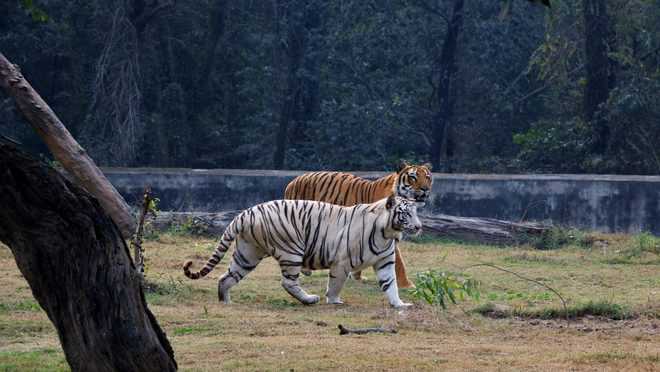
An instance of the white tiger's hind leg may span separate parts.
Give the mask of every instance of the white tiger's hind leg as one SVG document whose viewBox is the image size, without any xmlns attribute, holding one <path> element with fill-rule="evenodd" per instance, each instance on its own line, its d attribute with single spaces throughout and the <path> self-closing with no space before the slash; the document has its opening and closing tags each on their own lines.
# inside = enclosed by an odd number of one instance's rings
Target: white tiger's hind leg
<svg viewBox="0 0 660 372">
<path fill-rule="evenodd" d="M 219 280 L 218 285 L 218 295 L 219 301 L 229 304 L 231 302 L 230 297 L 229 290 L 254 269 L 266 254 L 264 254 L 248 243 L 242 240 L 237 240 L 236 247 L 231 262 L 227 271 Z"/>
<path fill-rule="evenodd" d="M 345 268 L 336 265 L 330 268 L 327 287 L 326 296 L 326 302 L 329 304 L 343 304 L 343 301 L 340 299 L 339 294 L 345 283 L 349 275 Z"/>
<path fill-rule="evenodd" d="M 395 270 L 395 258 L 393 254 L 388 256 L 377 262 L 373 267 L 378 279 L 378 282 L 381 289 L 385 294 L 391 306 L 398 308 L 410 306 L 413 304 L 402 302 L 399 296 Z"/>
<path fill-rule="evenodd" d="M 300 257 L 300 262 L 296 261 L 282 260 L 279 262 L 282 274 L 282 287 L 292 296 L 305 305 L 310 305 L 318 303 L 320 299 L 320 297 L 316 295 L 309 295 L 299 286 L 299 277 L 302 266 L 302 257 Z"/>
</svg>

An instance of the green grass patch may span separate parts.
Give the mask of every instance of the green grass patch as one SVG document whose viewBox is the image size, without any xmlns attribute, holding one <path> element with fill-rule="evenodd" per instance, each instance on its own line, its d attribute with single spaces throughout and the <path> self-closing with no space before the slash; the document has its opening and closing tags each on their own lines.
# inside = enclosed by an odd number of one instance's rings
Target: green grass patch
<svg viewBox="0 0 660 372">
<path fill-rule="evenodd" d="M 475 308 L 473 311 L 484 316 L 500 318 L 510 317 L 514 317 L 542 319 L 561 319 L 566 318 L 566 313 L 563 307 L 559 308 L 528 309 L 524 308 L 514 308 L 506 306 L 499 306 L 492 303 L 488 303 Z M 631 319 L 637 316 L 626 306 L 614 303 L 602 301 L 598 302 L 591 301 L 586 303 L 568 306 L 567 310 L 569 319 L 575 319 L 584 317 L 589 315 L 594 316 L 617 320 Z"/>
<path fill-rule="evenodd" d="M 206 226 L 198 220 L 192 217 L 188 217 L 185 221 L 174 223 L 171 224 L 166 231 L 166 233 L 176 236 L 196 237 L 209 236 L 208 230 Z"/>
<path fill-rule="evenodd" d="M 536 264 L 564 265 L 567 263 L 565 260 L 526 252 L 522 252 L 504 257 L 503 261 L 508 263 L 523 264 L 533 263 Z"/>
<path fill-rule="evenodd" d="M 422 233 L 418 236 L 405 236 L 403 241 L 415 244 L 441 245 L 452 245 L 475 246 L 481 246 L 483 245 L 478 243 L 462 240 L 457 238 L 449 237 L 439 237 L 435 235 Z"/>
<path fill-rule="evenodd" d="M 187 283 L 182 279 L 175 278 L 171 276 L 160 276 L 159 279 L 150 279 L 148 276 L 145 286 L 145 293 L 148 303 L 156 305 L 175 305 L 180 302 L 185 301 L 190 301 L 207 293 L 207 291 L 202 289 L 196 288 Z"/>
<path fill-rule="evenodd" d="M 530 242 L 533 247 L 539 250 L 552 250 L 559 249 L 571 244 L 584 245 L 582 243 L 585 239 L 585 234 L 579 230 L 563 228 L 564 227 L 553 226 L 538 237 L 532 237 Z"/>
<path fill-rule="evenodd" d="M 27 352 L 0 352 L 0 371 L 67 371 L 71 371 L 61 351 L 53 349 L 44 349 Z"/>
<path fill-rule="evenodd" d="M 616 361 L 621 361 L 625 360 L 652 363 L 660 363 L 660 353 L 656 355 L 651 355 L 641 356 L 629 352 L 615 351 L 608 352 L 589 353 L 581 355 L 576 359 L 577 361 L 591 364 L 592 363 L 607 364 Z"/>
<path fill-rule="evenodd" d="M 43 310 L 36 301 L 30 299 L 25 301 L 6 303 L 0 303 L 0 313 L 7 313 L 17 311 L 29 311 L 38 312 Z"/>
<path fill-rule="evenodd" d="M 25 320 L 17 321 L 6 318 L 0 319 L 0 338 L 8 339 L 12 339 L 26 337 L 32 337 L 47 333 L 53 332 L 54 328 L 51 323 L 46 320 L 41 321 L 37 320 Z"/>
<path fill-rule="evenodd" d="M 660 238 L 656 237 L 651 234 L 647 232 L 643 232 L 635 236 L 633 249 L 632 247 L 630 254 L 635 256 L 639 256 L 645 253 L 649 253 L 657 255 L 660 255 Z"/>
<path fill-rule="evenodd" d="M 642 232 L 632 237 L 622 244 L 616 252 L 617 256 L 605 258 L 602 262 L 607 264 L 636 265 L 660 265 L 660 238 L 656 237 L 648 232 Z"/>
<path fill-rule="evenodd" d="M 279 309 L 295 307 L 303 305 L 300 302 L 283 298 L 266 298 L 265 303 L 276 309 Z"/>
<path fill-rule="evenodd" d="M 557 296 L 552 293 L 548 291 L 529 293 L 520 291 L 512 290 L 507 290 L 503 292 L 489 292 L 486 296 L 488 300 L 493 301 L 510 301 L 521 300 L 531 302 L 538 302 L 540 301 L 545 302 L 553 300 Z"/>
<path fill-rule="evenodd" d="M 212 335 L 218 335 L 222 334 L 222 326 L 209 323 L 205 323 L 189 325 L 189 326 L 178 327 L 173 330 L 173 334 L 176 336 L 195 335 L 201 335 L 205 336 Z"/>
</svg>

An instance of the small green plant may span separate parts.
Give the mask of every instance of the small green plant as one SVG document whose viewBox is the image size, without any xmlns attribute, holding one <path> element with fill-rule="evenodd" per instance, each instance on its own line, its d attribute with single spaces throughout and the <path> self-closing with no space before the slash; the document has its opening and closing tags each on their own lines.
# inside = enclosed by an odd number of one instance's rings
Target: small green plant
<svg viewBox="0 0 660 372">
<path fill-rule="evenodd" d="M 621 250 L 617 251 L 618 255 L 617 256 L 608 258 L 603 261 L 608 264 L 645 264 L 654 265 L 660 263 L 660 238 L 653 235 L 647 232 L 641 232 L 631 238 Z M 657 259 L 654 259 L 654 254 Z"/>
<path fill-rule="evenodd" d="M 651 234 L 647 232 L 642 232 L 635 237 L 635 244 L 629 253 L 631 256 L 638 257 L 645 253 L 651 253 L 655 254 L 660 255 L 660 239 Z"/>
<path fill-rule="evenodd" d="M 183 280 L 161 274 L 154 281 L 154 278 L 147 278 L 144 283 L 144 288 L 146 296 L 150 303 L 160 305 L 172 302 L 180 302 L 191 298 L 195 290 L 188 284 L 186 284 Z"/>
<path fill-rule="evenodd" d="M 552 250 L 561 248 L 569 244 L 574 243 L 582 244 L 580 243 L 584 238 L 584 234 L 578 230 L 570 229 L 554 226 L 546 231 L 538 237 L 532 239 L 532 244 L 536 249 L 543 250 Z"/>
<path fill-rule="evenodd" d="M 480 296 L 479 288 L 480 286 L 480 281 L 467 277 L 463 278 L 456 274 L 433 270 L 418 273 L 415 280 L 416 288 L 412 290 L 412 295 L 416 298 L 424 301 L 432 305 L 440 306 L 445 310 L 449 302 L 457 305 L 457 300 L 463 300 L 468 297 L 478 300 Z"/>
<path fill-rule="evenodd" d="M 174 223 L 169 227 L 168 232 L 173 235 L 184 236 L 201 236 L 206 234 L 207 228 L 204 223 L 193 217 L 187 217 L 186 220 L 178 223 Z"/>
</svg>

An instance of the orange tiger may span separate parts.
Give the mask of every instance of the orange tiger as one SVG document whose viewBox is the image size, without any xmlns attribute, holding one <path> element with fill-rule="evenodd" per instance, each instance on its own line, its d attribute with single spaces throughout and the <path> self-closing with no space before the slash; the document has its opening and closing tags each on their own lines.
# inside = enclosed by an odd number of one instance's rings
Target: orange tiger
<svg viewBox="0 0 660 372">
<path fill-rule="evenodd" d="M 433 181 L 430 164 L 418 165 L 410 165 L 404 162 L 400 166 L 398 171 L 373 181 L 361 178 L 349 173 L 337 172 L 318 172 L 308 173 L 297 177 L 287 185 L 285 192 L 285 199 L 314 200 L 345 206 L 371 203 L 394 194 L 409 199 L 413 199 L 419 202 L 426 202 L 430 194 Z M 396 247 L 395 254 L 396 260 L 395 264 L 397 283 L 400 288 L 409 288 L 414 286 L 407 276 L 404 262 L 400 250 Z M 353 278 L 361 280 L 361 272 L 356 272 Z"/>
</svg>

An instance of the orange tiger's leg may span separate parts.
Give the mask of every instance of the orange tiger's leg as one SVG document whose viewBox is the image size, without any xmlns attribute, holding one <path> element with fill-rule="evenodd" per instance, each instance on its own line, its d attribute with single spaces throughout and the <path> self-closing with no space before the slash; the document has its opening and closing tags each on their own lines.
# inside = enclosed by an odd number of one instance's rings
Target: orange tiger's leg
<svg viewBox="0 0 660 372">
<path fill-rule="evenodd" d="M 401 255 L 400 249 L 399 249 L 398 244 L 395 248 L 395 269 L 397 281 L 397 286 L 400 288 L 414 288 L 415 286 L 408 278 L 407 276 L 405 264 Z"/>
</svg>

